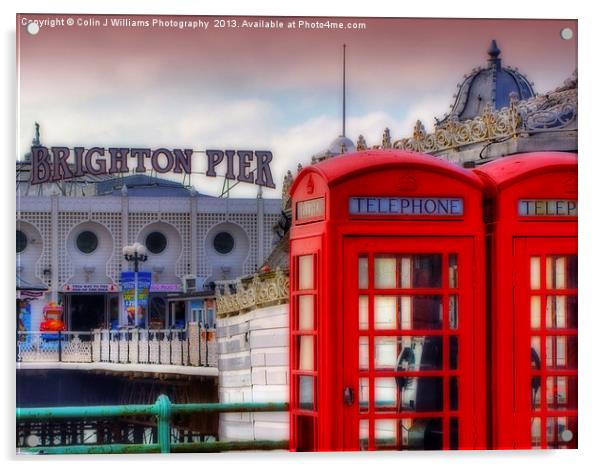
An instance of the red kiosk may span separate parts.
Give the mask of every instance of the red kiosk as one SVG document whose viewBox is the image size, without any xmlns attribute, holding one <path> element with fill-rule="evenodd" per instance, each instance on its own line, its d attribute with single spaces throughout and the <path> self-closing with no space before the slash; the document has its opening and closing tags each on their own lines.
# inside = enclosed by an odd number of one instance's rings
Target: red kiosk
<svg viewBox="0 0 602 469">
<path fill-rule="evenodd" d="M 517 155 L 497 160 L 474 170 L 488 185 L 487 235 L 491 248 L 491 363 L 492 427 L 493 447 L 499 449 L 530 448 L 577 448 L 577 154 L 547 152 Z"/>
<path fill-rule="evenodd" d="M 291 444 L 292 451 L 314 451 L 406 449 L 482 449 L 486 447 L 486 394 L 484 225 L 482 219 L 482 181 L 473 173 L 428 155 L 402 151 L 366 151 L 335 157 L 304 169 L 291 187 L 293 218 L 291 231 L 290 356 L 291 390 L 290 402 Z"/>
</svg>

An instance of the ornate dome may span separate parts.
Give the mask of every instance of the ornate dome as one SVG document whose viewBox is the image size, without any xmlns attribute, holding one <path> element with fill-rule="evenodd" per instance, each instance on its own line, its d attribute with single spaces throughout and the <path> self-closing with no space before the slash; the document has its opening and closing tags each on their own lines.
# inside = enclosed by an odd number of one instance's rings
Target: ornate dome
<svg viewBox="0 0 602 469">
<path fill-rule="evenodd" d="M 352 140 L 345 136 L 339 136 L 331 142 L 331 143 L 326 151 L 334 155 L 355 151 L 355 145 Z"/>
<path fill-rule="evenodd" d="M 500 57 L 501 52 L 494 39 L 488 51 L 489 57 L 487 67 L 474 69 L 464 80 L 459 86 L 451 111 L 439 122 L 444 122 L 452 116 L 457 116 L 459 120 L 472 119 L 481 114 L 488 103 L 494 111 L 509 106 L 512 96 L 521 101 L 535 96 L 533 85 L 526 77 L 515 68 L 503 66 Z"/>
</svg>

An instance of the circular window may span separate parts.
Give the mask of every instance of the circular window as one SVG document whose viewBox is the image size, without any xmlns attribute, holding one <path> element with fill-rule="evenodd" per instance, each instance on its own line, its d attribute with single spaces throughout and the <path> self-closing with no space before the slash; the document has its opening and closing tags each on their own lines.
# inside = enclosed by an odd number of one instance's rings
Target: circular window
<svg viewBox="0 0 602 469">
<path fill-rule="evenodd" d="M 150 252 L 154 254 L 158 254 L 162 252 L 166 249 L 167 244 L 167 240 L 164 234 L 160 232 L 156 231 L 150 233 L 146 238 L 145 243 L 146 247 Z"/>
<path fill-rule="evenodd" d="M 28 241 L 27 240 L 27 236 L 22 231 L 18 230 L 16 232 L 16 252 L 19 253 L 25 250 L 27 246 Z"/>
<path fill-rule="evenodd" d="M 77 247 L 82 253 L 89 254 L 93 252 L 97 249 L 98 245 L 98 238 L 96 234 L 90 231 L 83 231 L 77 236 L 76 243 Z"/>
<path fill-rule="evenodd" d="M 220 232 L 214 237 L 213 244 L 214 248 L 218 253 L 223 254 L 228 254 L 233 250 L 234 246 L 234 239 L 230 233 L 226 232 Z"/>
</svg>

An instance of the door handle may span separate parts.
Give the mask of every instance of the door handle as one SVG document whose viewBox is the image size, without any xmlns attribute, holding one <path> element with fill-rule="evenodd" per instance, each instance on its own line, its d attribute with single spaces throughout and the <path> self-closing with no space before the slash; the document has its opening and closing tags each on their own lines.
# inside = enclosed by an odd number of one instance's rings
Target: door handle
<svg viewBox="0 0 602 469">
<path fill-rule="evenodd" d="M 354 400 L 354 393 L 353 388 L 349 387 L 345 387 L 344 392 L 344 402 L 347 406 L 351 406 L 353 404 Z"/>
</svg>

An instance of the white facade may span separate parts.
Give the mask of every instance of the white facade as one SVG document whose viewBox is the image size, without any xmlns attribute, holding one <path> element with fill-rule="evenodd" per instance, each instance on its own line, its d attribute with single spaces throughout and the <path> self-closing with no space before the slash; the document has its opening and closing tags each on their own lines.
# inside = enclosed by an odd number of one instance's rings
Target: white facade
<svg viewBox="0 0 602 469">
<path fill-rule="evenodd" d="M 145 244 L 150 233 L 161 233 L 165 241 L 163 249 L 157 253 L 149 252 L 148 260 L 140 266 L 140 270 L 152 272 L 153 284 L 159 291 L 182 291 L 182 282 L 185 277 L 201 277 L 205 282 L 229 279 L 255 272 L 272 249 L 274 236 L 272 228 L 280 216 L 281 203 L 279 199 L 247 199 L 215 198 L 193 194 L 188 197 L 150 196 L 129 196 L 124 190 L 121 196 L 114 195 L 81 197 L 17 195 L 17 230 L 25 240 L 25 246 L 17 255 L 17 276 L 21 285 L 45 286 L 49 290 L 42 298 L 32 301 L 32 330 L 38 330 L 43 304 L 58 299 L 61 293 L 77 294 L 91 293 L 119 295 L 120 272 L 132 269 L 122 256 L 123 246 L 137 242 Z M 91 252 L 83 252 L 78 245 L 78 237 L 85 232 L 91 232 L 95 241 Z M 216 247 L 215 236 L 225 232 L 230 244 L 220 250 Z"/>
</svg>

